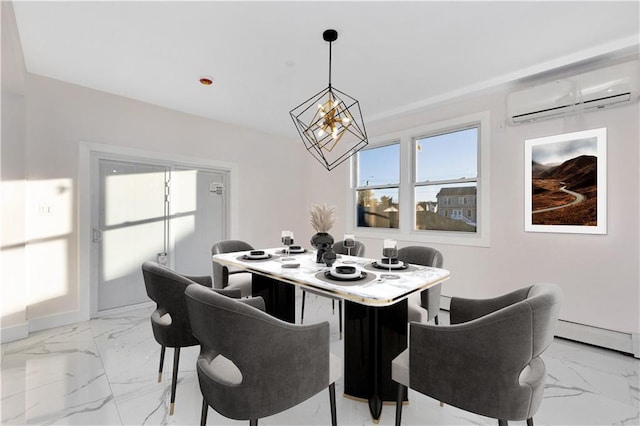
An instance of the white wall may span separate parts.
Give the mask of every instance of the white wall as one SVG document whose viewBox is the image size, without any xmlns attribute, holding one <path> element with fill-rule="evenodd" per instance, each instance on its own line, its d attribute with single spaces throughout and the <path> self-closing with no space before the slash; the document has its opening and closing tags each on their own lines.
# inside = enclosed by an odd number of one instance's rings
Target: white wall
<svg viewBox="0 0 640 426">
<path fill-rule="evenodd" d="M 346 230 L 349 164 L 327 173 L 302 147 L 300 142 L 173 111 L 27 73 L 25 94 L 6 94 L 3 56 L 2 165 L 3 206 L 2 213 L 3 231 L 2 246 L 27 243 L 25 262 L 12 263 L 12 276 L 7 268 L 8 258 L 3 249 L 2 266 L 3 329 L 29 321 L 46 325 L 48 317 L 70 312 L 69 321 L 79 309 L 78 246 L 78 199 L 79 141 L 86 141 L 238 164 L 238 231 L 233 237 L 248 240 L 259 246 L 276 246 L 282 229 L 295 231 L 297 243 L 306 244 L 313 232 L 306 218 L 311 203 L 335 204 L 340 220 L 332 232 L 338 240 Z M 561 319 L 627 333 L 640 333 L 639 203 L 640 186 L 639 163 L 638 104 L 567 118 L 513 127 L 504 126 L 504 91 L 459 100 L 401 117 L 366 124 L 370 137 L 486 110 L 491 112 L 491 247 L 483 248 L 439 244 L 452 275 L 442 290 L 448 296 L 490 297 L 536 281 L 554 281 L 566 292 Z M 524 233 L 523 205 L 524 139 L 599 127 L 608 128 L 608 235 L 591 235 Z M 10 176 L 27 177 L 27 190 L 20 190 L 8 204 L 6 186 L 16 180 Z M 365 240 L 369 256 L 381 252 L 381 241 Z M 26 229 L 7 240 L 5 229 L 21 228 L 19 217 L 26 220 Z M 5 316 L 7 300 L 18 306 L 16 317 Z M 5 1 L 3 5 L 3 55 L 5 50 Z M 24 77 L 23 67 L 16 75 Z M 52 207 L 44 213 L 40 207 Z M 400 245 L 414 244 L 401 240 Z"/>
<path fill-rule="evenodd" d="M 83 141 L 212 160 L 237 164 L 238 170 L 237 197 L 239 230 L 232 237 L 248 240 L 257 246 L 274 246 L 278 244 L 281 230 L 290 229 L 302 233 L 306 225 L 306 216 L 299 214 L 298 203 L 291 200 L 301 200 L 306 186 L 305 170 L 307 155 L 302 146 L 291 140 L 165 109 L 128 99 L 34 75 L 27 74 L 27 131 L 26 158 L 29 193 L 27 204 L 30 238 L 27 251 L 29 265 L 48 265 L 29 272 L 28 281 L 29 306 L 28 315 L 30 320 L 58 313 L 78 311 L 78 193 L 79 143 Z M 42 215 L 42 206 L 51 207 L 51 215 Z"/>
<path fill-rule="evenodd" d="M 561 312 L 562 320 L 629 333 L 638 333 L 640 329 L 639 282 L 638 260 L 640 253 L 638 234 L 639 230 L 639 153 L 638 104 L 512 127 L 505 125 L 505 92 L 499 92 L 457 101 L 426 111 L 369 125 L 369 136 L 380 135 L 485 110 L 491 113 L 491 201 L 490 205 L 491 243 L 489 248 L 432 244 L 443 252 L 446 268 L 451 270 L 451 279 L 443 285 L 443 294 L 449 296 L 490 297 L 536 282 L 546 281 L 555 282 L 563 289 L 565 297 Z M 534 138 L 606 126 L 608 134 L 608 235 L 591 235 L 524 232 L 524 140 Z M 368 253 L 378 253 L 382 250 L 380 241 L 366 241 Z M 415 243 L 399 241 L 399 247 Z"/>
<path fill-rule="evenodd" d="M 2 31 L 2 57 L 1 112 L 2 120 L 0 146 L 0 173 L 2 181 L 0 192 L 2 210 L 0 214 L 0 271 L 0 312 L 2 328 L 2 340 L 23 337 L 27 332 L 25 277 L 25 242 L 26 238 L 25 217 L 25 120 L 24 77 L 25 71 L 24 62 L 11 2 L 1 2 Z"/>
</svg>

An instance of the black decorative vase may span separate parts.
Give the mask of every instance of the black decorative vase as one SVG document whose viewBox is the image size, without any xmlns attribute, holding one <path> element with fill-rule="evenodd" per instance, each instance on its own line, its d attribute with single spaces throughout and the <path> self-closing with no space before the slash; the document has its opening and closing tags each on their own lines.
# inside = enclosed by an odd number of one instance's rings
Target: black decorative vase
<svg viewBox="0 0 640 426">
<path fill-rule="evenodd" d="M 328 247 L 325 251 L 323 255 L 322 260 L 328 267 L 330 267 L 334 264 L 337 259 L 337 255 L 334 251 L 332 247 Z"/>
<path fill-rule="evenodd" d="M 334 241 L 333 237 L 329 233 L 323 232 L 318 232 L 311 237 L 310 244 L 317 250 L 316 263 L 324 263 L 323 256 L 327 250 L 332 248 Z"/>
</svg>

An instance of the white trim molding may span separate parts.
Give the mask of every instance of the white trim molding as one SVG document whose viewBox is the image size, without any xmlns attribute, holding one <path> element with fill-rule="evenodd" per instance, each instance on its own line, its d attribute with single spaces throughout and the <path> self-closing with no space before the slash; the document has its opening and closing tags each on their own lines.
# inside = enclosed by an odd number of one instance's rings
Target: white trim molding
<svg viewBox="0 0 640 426">
<path fill-rule="evenodd" d="M 400 177 L 398 186 L 400 207 L 399 229 L 393 229 L 357 227 L 356 218 L 356 204 L 357 168 L 355 155 L 351 157 L 347 188 L 348 197 L 346 207 L 348 213 L 345 222 L 347 230 L 365 238 L 380 239 L 392 238 L 400 241 L 404 241 L 484 247 L 490 247 L 490 125 L 490 111 L 482 111 L 416 127 L 396 131 L 391 133 L 370 138 L 370 149 L 394 143 L 400 143 Z M 471 125 L 479 127 L 477 194 L 478 205 L 477 210 L 478 219 L 477 232 L 472 233 L 419 230 L 414 229 L 414 220 L 412 215 L 414 200 L 414 184 L 412 175 L 414 170 L 412 151 L 415 138 L 423 137 L 427 135 L 459 130 Z"/>
<path fill-rule="evenodd" d="M 29 331 L 29 323 L 27 322 L 15 325 L 4 327 L 0 330 L 0 343 L 3 344 L 23 339 L 28 337 Z"/>
<path fill-rule="evenodd" d="M 78 263 L 79 309 L 76 321 L 88 320 L 96 309 L 92 309 L 91 284 L 90 262 L 91 228 L 91 165 L 93 157 L 124 159 L 128 158 L 153 160 L 180 165 L 212 168 L 224 170 L 229 173 L 229 235 L 237 235 L 239 227 L 238 220 L 239 203 L 238 164 L 200 158 L 196 158 L 168 153 L 143 150 L 121 146 L 80 141 L 79 150 L 78 186 L 79 190 L 78 201 L 78 242 L 79 254 Z"/>
</svg>

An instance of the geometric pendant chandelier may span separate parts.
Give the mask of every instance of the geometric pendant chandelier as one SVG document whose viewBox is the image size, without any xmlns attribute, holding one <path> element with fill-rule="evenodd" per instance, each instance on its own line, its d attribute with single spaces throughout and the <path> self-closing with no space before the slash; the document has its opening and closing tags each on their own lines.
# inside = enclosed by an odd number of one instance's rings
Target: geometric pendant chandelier
<svg viewBox="0 0 640 426">
<path fill-rule="evenodd" d="M 329 171 L 348 159 L 352 155 L 366 146 L 368 141 L 359 103 L 357 100 L 332 86 L 331 79 L 331 68 L 332 56 L 331 43 L 337 39 L 339 33 L 331 28 L 323 32 L 323 39 L 329 43 L 329 80 L 328 87 L 319 92 L 290 111 L 291 116 L 302 140 L 306 149 Z"/>
</svg>

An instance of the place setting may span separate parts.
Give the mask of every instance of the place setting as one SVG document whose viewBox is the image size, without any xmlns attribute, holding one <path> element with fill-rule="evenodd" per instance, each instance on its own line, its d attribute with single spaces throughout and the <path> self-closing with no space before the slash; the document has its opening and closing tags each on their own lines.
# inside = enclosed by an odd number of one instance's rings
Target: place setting
<svg viewBox="0 0 640 426">
<path fill-rule="evenodd" d="M 299 254 L 303 254 L 308 251 L 300 245 L 294 245 L 294 233 L 291 231 L 281 231 L 281 241 L 284 246 L 284 248 L 278 251 L 286 256 L 281 260 L 286 261 L 296 260 L 288 256 Z"/>
<path fill-rule="evenodd" d="M 397 272 L 407 272 L 417 270 L 414 266 L 408 264 L 397 258 L 398 254 L 397 243 L 395 240 L 385 239 L 383 243 L 383 257 L 364 266 L 365 269 L 376 272 L 381 271 L 386 271 L 386 273 L 381 274 L 378 281 L 401 279 Z"/>
<path fill-rule="evenodd" d="M 243 261 L 269 261 L 279 256 L 269 253 L 264 250 L 252 250 L 247 253 L 240 256 L 236 259 Z"/>
<path fill-rule="evenodd" d="M 374 280 L 376 278 L 375 274 L 368 273 L 355 266 L 342 264 L 337 264 L 315 274 L 315 277 L 325 282 L 345 286 L 349 286 L 362 285 Z"/>
</svg>

